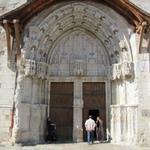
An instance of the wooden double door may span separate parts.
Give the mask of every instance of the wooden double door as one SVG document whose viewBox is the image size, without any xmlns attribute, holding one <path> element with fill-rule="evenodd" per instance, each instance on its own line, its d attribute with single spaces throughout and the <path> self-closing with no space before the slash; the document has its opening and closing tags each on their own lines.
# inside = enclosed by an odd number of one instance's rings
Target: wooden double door
<svg viewBox="0 0 150 150">
<path fill-rule="evenodd" d="M 73 139 L 73 91 L 74 91 L 73 84 L 72 82 L 53 82 L 52 84 L 51 82 L 50 105 L 50 115 L 51 119 L 56 125 L 57 136 L 59 141 L 72 141 Z M 84 133 L 83 131 L 84 137 L 85 140 L 85 136 L 86 138 L 84 124 L 89 115 L 92 115 L 94 120 L 96 120 L 96 117 L 99 116 L 101 117 L 104 123 L 104 128 L 106 125 L 106 114 L 105 95 L 105 83 L 101 82 L 85 82 L 87 83 L 83 83 L 83 99 L 84 103 L 83 110 L 83 125 Z"/>
</svg>

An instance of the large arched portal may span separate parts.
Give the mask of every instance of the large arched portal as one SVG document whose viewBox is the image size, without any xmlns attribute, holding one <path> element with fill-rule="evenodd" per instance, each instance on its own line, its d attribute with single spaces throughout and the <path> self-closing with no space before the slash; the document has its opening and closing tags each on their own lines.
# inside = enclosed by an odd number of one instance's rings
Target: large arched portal
<svg viewBox="0 0 150 150">
<path fill-rule="evenodd" d="M 57 39 L 52 46 L 49 55 L 48 61 L 50 65 L 49 73 L 55 80 L 56 76 L 61 81 L 57 83 L 55 82 L 51 82 L 50 104 L 49 108 L 50 112 L 50 116 L 54 121 L 57 125 L 57 134 L 59 139 L 64 140 L 73 140 L 73 134 L 70 134 L 75 130 L 80 130 L 82 136 L 82 128 L 84 131 L 84 123 L 88 116 L 88 112 L 89 114 L 91 110 L 99 112 L 93 116 L 96 120 L 97 115 L 101 115 L 104 120 L 106 128 L 106 111 L 105 100 L 106 102 L 105 95 L 105 82 L 103 88 L 100 87 L 105 81 L 107 77 L 107 73 L 106 69 L 109 65 L 110 61 L 106 49 L 100 40 L 92 33 L 86 29 L 82 27 L 78 26 L 70 29 Z M 79 107 L 80 114 L 76 117 L 80 120 L 77 123 L 75 118 L 73 121 L 73 108 L 74 110 L 74 118 L 77 113 L 75 109 L 77 107 Z M 98 76 L 101 78 L 103 78 L 100 83 L 98 78 L 95 82 L 91 81 L 92 78 Z M 77 80 L 80 84 L 75 88 L 83 89 L 81 90 L 73 90 Z M 71 82 L 64 83 L 66 77 Z M 96 94 L 94 97 L 92 90 L 95 89 Z M 78 104 L 80 106 L 75 106 L 77 102 Z M 92 89 L 88 92 L 87 89 Z M 53 90 L 55 91 L 55 96 L 53 91 Z M 71 103 L 73 99 L 74 103 Z M 73 122 L 77 124 L 74 124 L 73 128 Z M 55 105 L 52 104 L 55 103 Z"/>
<path fill-rule="evenodd" d="M 26 26 L 24 36 L 24 46 L 22 50 L 22 67 L 19 72 L 17 89 L 16 90 L 16 99 L 17 105 L 16 120 L 19 120 L 14 129 L 14 136 L 16 141 L 41 141 L 45 134 L 45 121 L 48 116 L 50 116 L 56 124 L 58 129 L 57 131 L 58 139 L 65 140 L 83 141 L 83 137 L 84 123 L 89 114 L 93 114 L 95 118 L 98 115 L 102 116 L 106 130 L 110 131 L 111 122 L 110 119 L 110 105 L 115 104 L 125 104 L 126 102 L 125 91 L 124 93 L 126 79 L 132 77 L 132 56 L 128 39 L 128 27 L 128 23 L 120 16 L 115 12 L 106 6 L 89 2 L 69 2 L 67 3 L 61 3 L 55 6 L 45 10 L 31 20 Z M 121 132 L 113 130 L 113 136 L 121 136 Z M 28 124 L 22 126 L 24 120 L 29 120 Z M 118 130 L 122 130 L 122 126 L 117 124 Z M 22 113 L 24 111 L 28 112 L 26 115 Z M 30 92 L 26 92 L 26 87 Z M 23 119 L 22 115 L 25 115 Z"/>
</svg>

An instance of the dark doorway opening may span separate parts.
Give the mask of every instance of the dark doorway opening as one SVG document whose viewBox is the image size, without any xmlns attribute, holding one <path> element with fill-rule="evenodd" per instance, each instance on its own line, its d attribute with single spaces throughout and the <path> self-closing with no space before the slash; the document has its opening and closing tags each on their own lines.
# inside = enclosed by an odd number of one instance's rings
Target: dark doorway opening
<svg viewBox="0 0 150 150">
<path fill-rule="evenodd" d="M 91 115 L 93 120 L 97 121 L 96 120 L 96 119 L 99 115 L 99 110 L 97 109 L 93 109 L 95 110 L 89 110 L 89 115 Z"/>
<path fill-rule="evenodd" d="M 89 110 L 89 115 L 93 117 L 92 118 L 96 123 L 96 119 L 99 115 L 99 110 L 97 109 L 93 110 Z M 96 139 L 96 129 L 94 132 L 94 139 Z"/>
</svg>

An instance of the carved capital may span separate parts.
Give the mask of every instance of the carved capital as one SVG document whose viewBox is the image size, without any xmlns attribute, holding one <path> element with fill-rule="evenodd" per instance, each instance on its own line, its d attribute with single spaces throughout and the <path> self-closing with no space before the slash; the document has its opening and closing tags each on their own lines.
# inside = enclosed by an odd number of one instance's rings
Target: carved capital
<svg viewBox="0 0 150 150">
<path fill-rule="evenodd" d="M 25 67 L 25 75 L 28 76 L 37 76 L 39 78 L 45 79 L 47 75 L 48 64 L 41 62 L 37 62 L 33 60 L 28 60 L 30 59 L 26 60 Z"/>
<path fill-rule="evenodd" d="M 112 79 L 110 80 L 124 79 L 130 77 L 134 76 L 133 75 L 134 69 L 133 63 L 131 62 L 124 62 L 126 63 L 118 64 L 114 64 L 108 68 L 108 78 Z"/>
<path fill-rule="evenodd" d="M 122 67 L 123 70 L 122 71 L 123 76 L 128 77 L 132 77 L 134 71 L 134 67 L 133 63 L 132 63 L 127 62 L 123 64 Z"/>
<path fill-rule="evenodd" d="M 33 60 L 26 60 L 25 69 L 25 75 L 30 76 L 34 76 L 36 73 L 36 62 Z"/>
</svg>

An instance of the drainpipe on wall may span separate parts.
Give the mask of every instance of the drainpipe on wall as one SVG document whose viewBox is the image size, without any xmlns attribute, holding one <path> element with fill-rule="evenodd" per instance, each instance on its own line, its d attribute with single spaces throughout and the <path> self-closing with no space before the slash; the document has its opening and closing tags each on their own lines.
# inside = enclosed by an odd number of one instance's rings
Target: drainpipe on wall
<svg viewBox="0 0 150 150">
<path fill-rule="evenodd" d="M 15 99 L 14 97 L 13 100 L 13 104 L 11 112 L 11 120 L 9 132 L 9 138 L 12 138 L 12 133 L 14 126 L 14 122 L 15 108 Z M 16 71 L 15 82 L 14 95 L 15 98 L 16 93 L 17 83 L 17 81 L 18 71 Z"/>
<path fill-rule="evenodd" d="M 14 34 L 15 32 L 16 44 L 17 52 L 15 62 L 17 66 L 16 69 L 15 85 L 14 92 L 14 97 L 16 94 L 17 83 L 18 71 L 18 65 L 20 65 L 21 53 L 20 47 L 21 43 L 20 40 L 21 42 L 20 38 L 21 40 L 20 30 L 19 21 L 15 19 L 13 20 L 14 30 L 15 31 Z M 14 126 L 14 122 L 15 108 L 15 100 L 13 97 L 13 104 L 11 112 L 11 122 L 9 132 L 10 138 L 12 138 L 13 130 Z M 11 43 L 8 41 L 7 41 L 7 42 Z"/>
<path fill-rule="evenodd" d="M 9 136 L 11 139 L 12 135 L 12 131 L 14 126 L 14 120 L 15 106 L 15 102 L 13 100 L 13 106 L 11 112 L 11 123 L 9 131 Z"/>
</svg>

